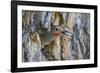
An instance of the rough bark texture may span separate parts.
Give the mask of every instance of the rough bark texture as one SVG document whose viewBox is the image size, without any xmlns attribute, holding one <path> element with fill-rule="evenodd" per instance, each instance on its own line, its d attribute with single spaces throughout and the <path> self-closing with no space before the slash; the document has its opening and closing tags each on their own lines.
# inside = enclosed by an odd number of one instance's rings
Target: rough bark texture
<svg viewBox="0 0 100 73">
<path fill-rule="evenodd" d="M 48 61 L 65 60 L 72 60 L 89 59 L 90 57 L 90 14 L 86 13 L 72 13 L 68 12 L 62 13 L 64 12 L 51 12 L 31 11 L 23 10 L 22 13 L 22 59 L 23 57 L 22 61 L 25 62 L 33 62 Z"/>
</svg>

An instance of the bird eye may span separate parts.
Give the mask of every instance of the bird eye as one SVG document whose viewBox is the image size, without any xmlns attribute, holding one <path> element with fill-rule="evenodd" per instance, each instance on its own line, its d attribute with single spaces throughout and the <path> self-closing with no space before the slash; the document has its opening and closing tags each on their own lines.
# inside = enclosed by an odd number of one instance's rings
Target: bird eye
<svg viewBox="0 0 100 73">
<path fill-rule="evenodd" d="M 58 30 L 56 27 L 56 32 Z"/>
</svg>

